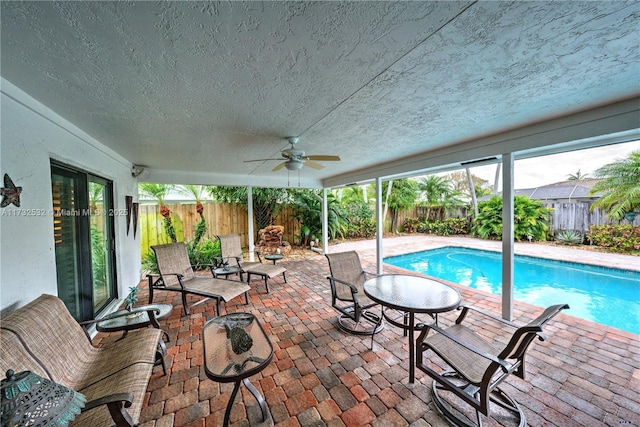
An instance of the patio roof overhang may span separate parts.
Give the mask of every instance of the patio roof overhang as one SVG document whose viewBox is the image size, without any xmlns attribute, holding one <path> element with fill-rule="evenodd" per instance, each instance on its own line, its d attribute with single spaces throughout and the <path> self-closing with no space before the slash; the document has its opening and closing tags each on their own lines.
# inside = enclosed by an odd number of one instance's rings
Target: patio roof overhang
<svg viewBox="0 0 640 427">
<path fill-rule="evenodd" d="M 221 185 L 298 186 L 298 175 L 285 169 L 272 173 L 275 161 L 248 163 L 244 160 L 280 157 L 280 150 L 288 147 L 285 136 L 300 136 L 299 148 L 310 154 L 338 154 L 343 161 L 327 163 L 325 169 L 302 168 L 299 186 L 313 188 L 334 187 L 389 177 L 454 168 L 466 163 L 511 153 L 516 157 L 569 149 L 572 143 L 601 144 L 599 138 L 637 130 L 640 89 L 640 35 L 637 31 L 638 2 L 336 2 L 200 3 L 168 1 L 159 3 L 87 2 L 2 2 L 2 87 L 13 84 L 132 163 L 148 167 L 147 181 Z"/>
</svg>

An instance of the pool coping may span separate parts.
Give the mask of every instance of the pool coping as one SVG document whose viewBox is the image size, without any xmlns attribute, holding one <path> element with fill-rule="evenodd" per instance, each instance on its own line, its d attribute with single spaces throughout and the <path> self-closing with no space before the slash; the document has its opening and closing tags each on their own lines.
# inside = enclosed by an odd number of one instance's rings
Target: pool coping
<svg viewBox="0 0 640 427">
<path fill-rule="evenodd" d="M 632 255 L 616 254 L 566 247 L 525 242 L 515 242 L 514 247 L 515 254 L 554 260 L 574 262 L 592 265 L 640 272 L 640 257 Z M 502 242 L 478 239 L 469 237 L 449 236 L 417 235 L 390 237 L 383 239 L 383 258 L 408 253 L 451 246 L 456 246 L 502 252 Z M 361 240 L 330 245 L 330 252 L 336 252 L 344 250 L 375 251 L 376 247 L 376 240 Z"/>
</svg>

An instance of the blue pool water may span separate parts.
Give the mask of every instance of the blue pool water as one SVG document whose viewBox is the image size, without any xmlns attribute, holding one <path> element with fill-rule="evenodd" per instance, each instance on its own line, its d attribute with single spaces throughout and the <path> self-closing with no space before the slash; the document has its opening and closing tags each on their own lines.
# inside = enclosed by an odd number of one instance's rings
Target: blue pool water
<svg viewBox="0 0 640 427">
<path fill-rule="evenodd" d="M 567 303 L 571 306 L 567 314 L 631 332 L 640 335 L 640 272 L 639 272 L 524 256 L 515 255 L 514 266 L 514 299 L 533 304 L 542 307 L 560 303 Z M 386 263 L 477 289 L 500 295 L 502 288 L 502 254 L 497 252 L 455 247 L 446 247 L 437 249 L 384 258 Z"/>
</svg>

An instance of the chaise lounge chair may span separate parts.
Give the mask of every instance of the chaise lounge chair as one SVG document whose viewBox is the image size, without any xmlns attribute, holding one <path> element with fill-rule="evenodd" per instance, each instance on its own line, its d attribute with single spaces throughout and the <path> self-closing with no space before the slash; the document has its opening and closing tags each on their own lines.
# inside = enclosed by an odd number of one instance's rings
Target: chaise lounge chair
<svg viewBox="0 0 640 427">
<path fill-rule="evenodd" d="M 248 292 L 250 288 L 247 284 L 236 280 L 227 280 L 209 277 L 196 276 L 189 260 L 185 244 L 181 242 L 176 243 L 154 246 L 152 248 L 156 256 L 159 274 L 148 274 L 149 284 L 149 304 L 153 302 L 153 291 L 165 291 L 180 292 L 183 304 L 186 315 L 190 313 L 186 295 L 191 294 L 201 296 L 206 298 L 191 305 L 196 305 L 209 298 L 214 298 L 216 302 L 216 315 L 220 315 L 220 300 L 226 302 L 245 293 L 245 303 L 248 304 Z M 213 266 L 208 266 L 213 270 Z"/>
<path fill-rule="evenodd" d="M 264 279 L 266 292 L 269 293 L 269 289 L 268 280 L 282 273 L 285 284 L 287 283 L 286 274 L 286 269 L 279 265 L 263 263 L 260 251 L 255 251 L 259 261 L 257 262 L 244 262 L 243 260 L 240 236 L 236 234 L 226 235 L 217 236 L 220 242 L 222 262 L 230 267 L 238 267 L 241 280 L 243 280 L 243 274 L 247 273 L 247 283 L 251 282 L 251 275 L 257 275 Z"/>
</svg>

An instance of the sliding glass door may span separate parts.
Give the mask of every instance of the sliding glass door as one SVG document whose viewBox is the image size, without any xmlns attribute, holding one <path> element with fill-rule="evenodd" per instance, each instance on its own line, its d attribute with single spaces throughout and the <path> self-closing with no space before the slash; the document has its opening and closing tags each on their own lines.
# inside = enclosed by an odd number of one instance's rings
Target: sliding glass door
<svg viewBox="0 0 640 427">
<path fill-rule="evenodd" d="M 91 319 L 110 301 L 116 297 L 114 238 L 112 182 L 85 172 L 52 162 L 52 187 L 54 218 L 54 231 L 58 295 L 65 303 L 76 319 L 81 320 Z"/>
</svg>

